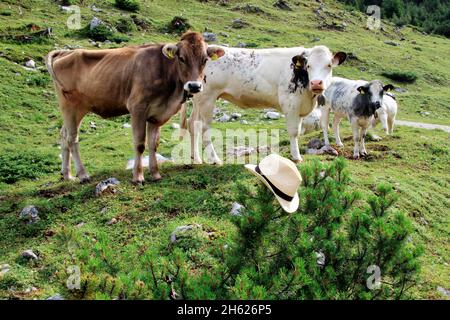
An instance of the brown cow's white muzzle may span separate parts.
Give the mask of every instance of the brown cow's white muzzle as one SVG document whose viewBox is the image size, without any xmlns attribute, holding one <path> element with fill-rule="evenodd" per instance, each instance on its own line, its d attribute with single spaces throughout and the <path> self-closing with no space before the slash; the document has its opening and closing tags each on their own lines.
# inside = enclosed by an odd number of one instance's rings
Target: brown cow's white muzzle
<svg viewBox="0 0 450 320">
<path fill-rule="evenodd" d="M 322 80 L 314 80 L 310 82 L 310 87 L 312 92 L 318 94 L 322 94 L 325 89 L 324 84 Z"/>
<path fill-rule="evenodd" d="M 203 86 L 202 82 L 198 81 L 187 81 L 184 86 L 184 90 L 191 94 L 193 94 L 201 92 L 203 90 Z"/>
</svg>

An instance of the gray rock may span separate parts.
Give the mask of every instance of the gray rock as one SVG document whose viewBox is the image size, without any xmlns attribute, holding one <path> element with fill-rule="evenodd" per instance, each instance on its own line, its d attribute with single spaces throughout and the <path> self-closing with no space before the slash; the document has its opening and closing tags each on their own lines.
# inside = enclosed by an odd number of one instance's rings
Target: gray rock
<svg viewBox="0 0 450 320">
<path fill-rule="evenodd" d="M 313 38 L 312 42 L 317 42 L 321 41 L 321 38 L 320 37 L 316 37 L 314 38 Z"/>
<path fill-rule="evenodd" d="M 395 46 L 399 46 L 400 44 L 393 41 L 385 41 L 384 43 L 388 45 Z"/>
<path fill-rule="evenodd" d="M 231 27 L 236 29 L 240 29 L 245 27 L 249 25 L 248 23 L 239 18 L 234 20 L 233 21 Z"/>
<path fill-rule="evenodd" d="M 318 149 L 316 149 L 310 148 L 305 151 L 306 154 L 312 154 L 317 155 L 328 154 L 336 156 L 338 156 L 338 152 L 333 148 L 330 146 L 326 146 L 326 145 Z"/>
<path fill-rule="evenodd" d="M 211 32 L 204 32 L 203 35 L 205 41 L 208 42 L 215 42 L 217 41 L 217 37 L 216 34 L 215 34 Z"/>
<path fill-rule="evenodd" d="M 265 118 L 275 120 L 280 119 L 281 117 L 280 113 L 274 111 L 270 111 L 265 114 Z"/>
<path fill-rule="evenodd" d="M 55 294 L 57 295 L 54 295 L 46 299 L 47 300 L 66 300 L 59 294 Z"/>
<path fill-rule="evenodd" d="M 242 210 L 246 209 L 245 208 L 244 206 L 236 202 L 235 201 L 232 205 L 232 210 L 231 208 L 230 214 L 234 216 L 238 216 L 242 215 Z"/>
<path fill-rule="evenodd" d="M 257 151 L 256 149 L 252 147 L 242 146 L 239 146 L 231 148 L 231 150 L 228 150 L 227 155 L 231 156 L 235 156 L 239 157 L 252 154 L 257 153 Z"/>
<path fill-rule="evenodd" d="M 277 0 L 273 5 L 273 6 L 278 8 L 282 10 L 291 11 L 292 11 L 292 8 L 290 7 L 286 1 L 282 0 Z"/>
<path fill-rule="evenodd" d="M 26 67 L 34 69 L 36 68 L 36 64 L 34 60 L 30 59 L 26 61 L 25 64 Z"/>
<path fill-rule="evenodd" d="M 65 12 L 71 12 L 72 10 L 70 6 L 60 6 L 60 9 Z"/>
<path fill-rule="evenodd" d="M 102 21 L 96 17 L 93 17 L 93 18 L 90 23 L 89 28 L 91 31 L 97 27 L 102 24 Z"/>
<path fill-rule="evenodd" d="M 119 180 L 116 180 L 118 179 L 111 177 L 113 178 L 109 178 L 97 184 L 96 188 L 95 189 L 95 194 L 97 197 L 107 192 L 110 193 L 115 193 L 116 191 L 116 186 L 120 184 Z"/>
<path fill-rule="evenodd" d="M 219 32 L 219 35 L 223 37 L 227 37 L 226 38 L 230 36 L 226 33 L 224 32 Z"/>
<path fill-rule="evenodd" d="M 172 129 L 180 129 L 180 125 L 177 123 L 172 123 L 171 126 Z"/>
<path fill-rule="evenodd" d="M 90 121 L 89 124 L 89 128 L 94 129 L 98 128 L 96 127 L 96 123 L 92 121 Z"/>
<path fill-rule="evenodd" d="M 131 128 L 132 127 L 131 124 L 127 123 L 125 123 L 125 125 L 124 123 L 122 127 L 125 128 Z"/>
<path fill-rule="evenodd" d="M 91 7 L 91 10 L 95 12 L 102 12 L 102 10 L 98 8 L 93 4 Z"/>
<path fill-rule="evenodd" d="M 113 225 L 117 223 L 119 221 L 115 218 L 112 218 L 110 221 L 106 222 L 106 225 L 110 226 L 108 225 Z"/>
<path fill-rule="evenodd" d="M 170 236 L 170 242 L 173 244 L 177 242 L 177 235 L 178 237 L 183 233 L 184 233 L 189 230 L 197 229 L 201 229 L 202 227 L 201 225 L 197 224 L 190 224 L 188 225 L 180 226 L 175 229 Z"/>
<path fill-rule="evenodd" d="M 239 113 L 234 112 L 234 113 L 231 114 L 231 118 L 232 120 L 236 120 L 242 117 L 243 116 Z"/>
<path fill-rule="evenodd" d="M 231 119 L 231 117 L 225 113 L 218 119 L 218 122 L 229 122 Z"/>
<path fill-rule="evenodd" d="M 403 93 L 407 92 L 407 90 L 399 87 L 395 87 L 397 88 L 394 88 L 394 91 L 401 93 Z"/>
<path fill-rule="evenodd" d="M 38 260 L 38 256 L 31 250 L 26 250 L 22 253 L 22 257 L 23 257 L 30 260 Z"/>
<path fill-rule="evenodd" d="M 4 264 L 0 265 L 0 276 L 2 276 L 9 272 L 10 268 L 10 265 L 8 264 Z"/>
<path fill-rule="evenodd" d="M 312 138 L 308 143 L 308 148 L 313 149 L 320 149 L 324 146 L 324 142 L 320 139 L 316 138 Z"/>
<path fill-rule="evenodd" d="M 383 140 L 381 139 L 383 138 L 378 135 L 370 131 L 368 133 L 367 131 L 366 140 L 369 141 L 373 141 L 377 142 Z"/>
<path fill-rule="evenodd" d="M 438 286 L 437 289 L 437 291 L 448 298 L 450 298 L 450 290 L 445 289 L 444 287 Z"/>
<path fill-rule="evenodd" d="M 246 48 L 247 46 L 247 44 L 243 42 L 238 42 L 236 45 L 236 47 L 241 48 Z"/>
<path fill-rule="evenodd" d="M 244 120 L 241 120 L 240 123 L 244 125 L 248 125 L 249 124 L 248 121 Z"/>
<path fill-rule="evenodd" d="M 38 209 L 34 206 L 33 205 L 29 205 L 22 210 L 19 217 L 20 217 L 20 219 L 25 221 L 28 223 L 34 223 L 40 220 L 39 213 Z"/>
</svg>

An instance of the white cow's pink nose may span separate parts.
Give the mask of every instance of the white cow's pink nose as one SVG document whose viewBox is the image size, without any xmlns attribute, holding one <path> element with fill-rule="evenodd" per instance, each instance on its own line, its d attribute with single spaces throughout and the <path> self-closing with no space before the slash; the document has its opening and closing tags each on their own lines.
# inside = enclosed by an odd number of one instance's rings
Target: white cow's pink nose
<svg viewBox="0 0 450 320">
<path fill-rule="evenodd" d="M 312 80 L 310 84 L 311 86 L 311 90 L 324 90 L 324 88 L 323 81 L 321 80 Z"/>
</svg>

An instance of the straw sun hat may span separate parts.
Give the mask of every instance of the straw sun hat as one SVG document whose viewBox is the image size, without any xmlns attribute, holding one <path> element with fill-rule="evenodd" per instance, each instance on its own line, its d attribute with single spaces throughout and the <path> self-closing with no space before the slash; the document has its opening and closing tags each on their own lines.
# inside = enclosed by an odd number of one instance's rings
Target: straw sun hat
<svg viewBox="0 0 450 320">
<path fill-rule="evenodd" d="M 300 174 L 295 164 L 290 160 L 275 154 L 271 154 L 262 159 L 259 165 L 247 164 L 244 166 L 247 169 L 262 181 L 274 194 L 281 206 L 286 212 L 291 213 L 297 210 L 299 205 L 299 197 L 297 191 L 302 179 Z"/>
</svg>

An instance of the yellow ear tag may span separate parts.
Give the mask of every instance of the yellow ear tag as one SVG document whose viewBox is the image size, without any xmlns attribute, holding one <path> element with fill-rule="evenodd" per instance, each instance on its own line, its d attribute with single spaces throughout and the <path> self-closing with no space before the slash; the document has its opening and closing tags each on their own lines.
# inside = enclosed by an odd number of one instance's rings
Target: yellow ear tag
<svg viewBox="0 0 450 320">
<path fill-rule="evenodd" d="M 365 93 L 365 92 L 361 90 L 360 93 L 362 95 L 366 94 Z"/>
<path fill-rule="evenodd" d="M 168 50 L 167 52 L 167 56 L 171 59 L 175 58 L 174 57 L 174 54 L 172 50 Z"/>
<path fill-rule="evenodd" d="M 300 61 L 301 60 L 298 60 L 295 65 L 297 70 L 298 69 L 302 66 L 302 65 Z"/>
<path fill-rule="evenodd" d="M 214 61 L 219 59 L 219 55 L 218 57 L 217 53 L 215 53 L 211 56 L 211 60 Z"/>
</svg>

